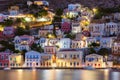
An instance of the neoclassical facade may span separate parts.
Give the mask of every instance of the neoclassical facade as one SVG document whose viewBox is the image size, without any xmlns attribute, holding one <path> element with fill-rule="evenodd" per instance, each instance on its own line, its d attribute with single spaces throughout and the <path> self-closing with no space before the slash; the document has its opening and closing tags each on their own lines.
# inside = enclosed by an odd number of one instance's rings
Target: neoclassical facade
<svg viewBox="0 0 120 80">
<path fill-rule="evenodd" d="M 89 66 L 96 68 L 100 68 L 105 67 L 105 62 L 102 60 L 104 59 L 103 56 L 95 54 L 89 54 L 91 55 L 87 55 L 85 58 L 85 65 L 86 67 Z"/>
<path fill-rule="evenodd" d="M 82 67 L 83 58 L 82 60 L 83 56 L 83 52 L 75 49 L 62 49 L 58 51 L 56 55 L 56 66 L 59 67 Z"/>
</svg>

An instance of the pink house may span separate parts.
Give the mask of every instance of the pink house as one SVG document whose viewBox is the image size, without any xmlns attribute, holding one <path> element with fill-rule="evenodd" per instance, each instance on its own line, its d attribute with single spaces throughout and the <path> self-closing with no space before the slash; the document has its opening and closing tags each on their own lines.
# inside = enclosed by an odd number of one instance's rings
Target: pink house
<svg viewBox="0 0 120 80">
<path fill-rule="evenodd" d="M 45 46 L 44 49 L 44 53 L 51 54 L 56 54 L 56 50 L 57 50 L 56 46 Z"/>
<path fill-rule="evenodd" d="M 9 66 L 9 55 L 12 53 L 8 52 L 0 52 L 0 67 L 5 67 Z"/>
<path fill-rule="evenodd" d="M 66 32 L 70 32 L 71 30 L 71 24 L 67 22 L 65 22 L 61 24 L 61 31 Z"/>
</svg>

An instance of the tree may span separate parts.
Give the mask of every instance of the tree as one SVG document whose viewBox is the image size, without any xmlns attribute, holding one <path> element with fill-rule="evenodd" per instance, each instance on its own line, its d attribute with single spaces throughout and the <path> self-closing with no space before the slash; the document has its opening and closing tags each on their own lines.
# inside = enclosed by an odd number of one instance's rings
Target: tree
<svg viewBox="0 0 120 80">
<path fill-rule="evenodd" d="M 94 48 L 89 48 L 88 50 L 90 55 L 91 54 L 96 53 L 95 49 Z"/>
<path fill-rule="evenodd" d="M 87 46 L 91 48 L 92 46 L 93 48 L 101 46 L 99 45 L 101 44 L 97 43 L 94 42 L 90 44 Z"/>
<path fill-rule="evenodd" d="M 14 50 L 14 53 L 20 53 L 20 51 L 18 50 Z"/>
<path fill-rule="evenodd" d="M 69 33 L 70 34 L 66 34 L 65 38 L 75 39 L 75 34 Z"/>
<path fill-rule="evenodd" d="M 13 23 L 14 22 L 10 19 L 6 19 L 5 21 L 4 19 L 4 25 L 7 26 L 11 26 Z"/>
<path fill-rule="evenodd" d="M 48 11 L 43 9 L 41 9 L 41 10 L 33 15 L 36 17 L 40 17 L 47 16 L 48 15 Z"/>
<path fill-rule="evenodd" d="M 101 48 L 98 52 L 98 54 L 104 56 L 108 56 L 110 53 L 109 49 L 105 48 Z"/>
<path fill-rule="evenodd" d="M 57 16 L 61 16 L 63 13 L 63 9 L 57 8 L 59 9 L 56 9 L 55 13 Z"/>
<path fill-rule="evenodd" d="M 44 51 L 42 47 L 41 46 L 34 43 L 33 43 L 31 47 L 31 51 L 32 50 L 40 52 L 43 52 Z"/>
<path fill-rule="evenodd" d="M 1 50 L 5 50 L 8 49 L 12 51 L 14 51 L 15 47 L 14 49 L 14 44 L 8 41 L 0 41 L 0 44 L 5 47 Z"/>
<path fill-rule="evenodd" d="M 26 50 L 22 50 L 21 53 L 22 57 L 23 55 L 23 59 L 25 62 L 25 53 L 28 51 Z"/>
<path fill-rule="evenodd" d="M 27 34 L 25 35 L 29 35 L 31 33 L 27 30 L 28 28 L 26 26 L 26 30 L 22 27 L 17 27 L 16 30 L 15 34 L 19 36 Z"/>
</svg>

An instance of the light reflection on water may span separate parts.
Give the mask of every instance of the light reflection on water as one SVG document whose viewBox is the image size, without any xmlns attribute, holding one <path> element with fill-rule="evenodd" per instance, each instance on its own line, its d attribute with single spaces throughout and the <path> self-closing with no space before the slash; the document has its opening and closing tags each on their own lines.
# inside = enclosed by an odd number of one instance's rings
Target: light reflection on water
<svg viewBox="0 0 120 80">
<path fill-rule="evenodd" d="M 65 70 L 56 69 L 44 70 L 25 70 L 19 69 L 21 70 L 14 70 L 6 71 L 0 70 L 0 80 L 120 80 L 120 73 L 118 72 L 111 72 L 108 70 L 67 70 L 69 69 Z"/>
</svg>

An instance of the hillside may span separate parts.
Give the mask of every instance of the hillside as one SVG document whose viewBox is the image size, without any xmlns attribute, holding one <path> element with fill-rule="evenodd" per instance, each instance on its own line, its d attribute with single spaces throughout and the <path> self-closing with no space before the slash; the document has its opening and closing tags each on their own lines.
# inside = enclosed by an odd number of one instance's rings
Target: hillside
<svg viewBox="0 0 120 80">
<path fill-rule="evenodd" d="M 50 7 L 53 8 L 63 8 L 68 7 L 66 6 L 70 3 L 80 3 L 85 6 L 92 7 L 102 7 L 106 8 L 117 7 L 120 5 L 120 0 L 46 0 L 50 3 Z"/>
</svg>

